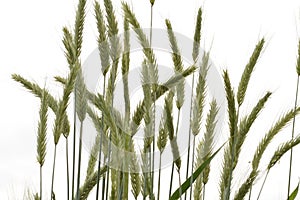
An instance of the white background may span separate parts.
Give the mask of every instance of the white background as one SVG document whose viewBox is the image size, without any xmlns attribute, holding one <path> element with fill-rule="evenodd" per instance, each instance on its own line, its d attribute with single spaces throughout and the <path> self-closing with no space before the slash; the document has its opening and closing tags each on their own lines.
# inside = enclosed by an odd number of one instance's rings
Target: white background
<svg viewBox="0 0 300 200">
<path fill-rule="evenodd" d="M 246 142 L 241 160 L 247 163 L 252 157 L 253 152 L 260 138 L 280 114 L 293 106 L 296 77 L 295 67 L 297 56 L 297 49 L 300 26 L 300 1 L 292 0 L 214 0 L 204 1 L 188 0 L 184 1 L 164 0 L 157 0 L 154 7 L 154 17 L 153 28 L 165 28 L 164 19 L 169 18 L 172 23 L 174 30 L 192 38 L 198 7 L 203 5 L 204 15 L 202 41 L 202 47 L 208 49 L 212 43 L 212 59 L 219 70 L 228 69 L 234 86 L 236 89 L 241 74 L 258 40 L 263 37 L 267 38 L 266 47 L 257 65 L 253 75 L 242 112 L 243 115 L 255 104 L 256 100 L 269 90 L 275 93 L 251 131 L 250 136 Z M 52 93 L 57 97 L 60 91 L 55 88 L 60 85 L 53 81 L 53 76 L 66 73 L 68 69 L 64 56 L 62 41 L 62 26 L 73 27 L 74 18 L 77 1 L 73 0 L 58 1 L 60 0 L 44 1 L 31 0 L 23 1 L 1 1 L 0 12 L 0 89 L 1 93 L 0 104 L 0 199 L 22 199 L 25 190 L 38 191 L 38 165 L 36 161 L 36 138 L 39 104 L 39 100 L 11 79 L 11 73 L 17 73 L 44 86 L 45 80 Z M 276 165 L 270 174 L 262 199 L 282 199 L 286 198 L 288 167 L 288 156 L 285 156 L 280 163 Z M 96 46 L 97 31 L 93 17 L 93 1 L 88 1 L 86 22 L 82 55 L 82 61 L 86 58 Z M 132 0 L 128 2 L 132 7 L 143 27 L 149 28 L 150 10 L 148 0 Z M 58 152 L 62 152 L 57 165 L 56 190 L 62 192 L 65 188 L 64 142 L 60 142 Z M 49 197 L 52 156 L 52 135 L 48 134 L 48 142 L 51 146 L 48 151 L 44 172 L 45 176 L 45 193 Z M 288 139 L 291 133 L 291 126 L 278 135 L 268 151 L 270 155 L 279 143 Z M 246 165 L 236 169 L 233 184 L 234 188 L 240 184 L 250 165 Z M 294 188 L 299 178 L 299 161 L 300 149 L 296 147 L 292 188 Z M 218 179 L 212 179 L 206 196 L 210 199 L 217 199 L 218 189 Z M 118 17 L 122 16 L 120 1 L 113 1 Z M 253 190 L 255 195 L 260 187 L 262 176 Z M 262 170 L 269 158 L 263 157 Z M 215 171 L 221 171 L 221 165 L 216 163 Z M 57 194 L 57 199 L 64 199 L 64 194 Z M 53 126 L 49 125 L 50 133 Z M 296 128 L 296 134 L 300 130 Z"/>
</svg>

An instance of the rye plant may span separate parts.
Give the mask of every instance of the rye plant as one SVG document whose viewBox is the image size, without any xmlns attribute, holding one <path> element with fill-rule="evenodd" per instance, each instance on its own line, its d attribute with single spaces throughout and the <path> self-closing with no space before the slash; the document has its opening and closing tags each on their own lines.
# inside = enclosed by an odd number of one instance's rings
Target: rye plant
<svg viewBox="0 0 300 200">
<path fill-rule="evenodd" d="M 227 132 L 228 139 L 221 146 L 217 146 L 218 123 L 223 123 L 219 115 L 220 106 L 214 95 L 209 99 L 207 78 L 212 65 L 209 51 L 201 53 L 202 8 L 198 9 L 192 50 L 193 65 L 186 66 L 170 20 L 166 18 L 167 39 L 171 49 L 170 56 L 174 73 L 164 82 L 159 82 L 159 66 L 155 50 L 152 45 L 153 29 L 154 0 L 150 0 L 150 38 L 144 31 L 134 12 L 126 2 L 122 2 L 122 23 L 118 22 L 112 0 L 103 0 L 104 10 L 101 2 L 94 1 L 94 13 L 98 33 L 96 41 L 98 47 L 103 83 L 101 92 L 94 92 L 87 89 L 81 58 L 84 25 L 86 13 L 86 0 L 79 0 L 73 31 L 63 26 L 63 39 L 64 51 L 68 66 L 68 75 L 64 77 L 59 75 L 53 78 L 61 84 L 63 92 L 61 97 L 55 98 L 47 89 L 27 80 L 20 75 L 12 74 L 13 78 L 41 100 L 37 138 L 37 159 L 40 169 L 40 185 L 38 194 L 32 195 L 33 199 L 45 199 L 42 168 L 47 159 L 46 155 L 47 145 L 47 124 L 49 124 L 48 109 L 52 110 L 55 116 L 53 129 L 54 153 L 51 184 L 51 195 L 48 199 L 55 199 L 56 156 L 61 134 L 66 138 L 66 195 L 68 200 L 101 199 L 159 199 L 188 199 L 202 200 L 211 198 L 205 187 L 210 179 L 210 172 L 216 169 L 209 162 L 223 151 L 221 175 L 219 182 L 219 198 L 223 200 L 236 199 L 255 198 L 251 192 L 262 170 L 260 164 L 265 152 L 278 134 L 292 122 L 292 138 L 279 145 L 269 162 L 266 175 L 257 198 L 259 198 L 270 171 L 285 153 L 290 152 L 288 199 L 294 199 L 298 192 L 298 186 L 290 193 L 292 173 L 293 148 L 300 143 L 300 136 L 295 134 L 296 117 L 300 111 L 297 102 L 300 67 L 300 43 L 297 64 L 297 83 L 295 105 L 278 119 L 274 123 L 259 142 L 253 156 L 250 172 L 237 188 L 232 187 L 233 174 L 239 162 L 245 162 L 239 157 L 246 139 L 251 137 L 251 130 L 273 93 L 267 91 L 248 113 L 241 115 L 240 109 L 245 106 L 247 90 L 255 67 L 264 50 L 265 38 L 258 41 L 242 74 L 236 92 L 227 70 L 223 71 L 224 90 L 226 97 L 228 121 Z M 132 110 L 130 95 L 129 74 L 132 66 L 131 62 L 130 29 L 136 34 L 143 53 L 140 71 L 140 84 L 144 95 Z M 90 117 L 97 132 L 88 160 L 86 172 L 82 171 L 82 149 L 83 137 L 86 133 L 83 128 L 86 117 Z M 192 89 L 189 109 L 188 130 L 179 130 L 183 105 L 186 100 L 185 87 L 188 77 L 192 76 Z M 172 154 L 171 175 L 170 180 L 162 176 L 162 157 L 169 143 Z M 119 73 L 123 84 L 124 114 L 114 106 L 115 90 Z M 187 160 L 182 160 L 178 138 L 179 134 L 184 134 L 188 139 Z M 71 128 L 73 129 L 72 176 L 69 172 L 68 138 Z M 156 126 L 156 106 L 160 98 L 164 98 L 163 105 L 163 112 L 158 121 L 158 135 L 155 134 Z M 143 147 L 139 149 L 133 138 L 139 130 L 144 133 Z M 159 152 L 158 172 L 154 172 L 156 146 Z M 174 191 L 173 176 L 176 168 L 179 183 Z M 78 147 L 76 143 L 76 120 L 79 119 L 79 134 Z M 67 109 L 73 105 L 74 113 L 71 121 Z M 170 183 L 168 190 L 162 190 L 162 181 Z M 181 177 L 182 165 L 186 165 L 185 178 Z M 119 34 L 120 30 L 124 31 L 123 39 Z M 69 104 L 72 97 L 74 98 L 74 105 Z M 157 191 L 153 187 L 157 181 Z M 90 193 L 95 189 L 95 194 Z"/>
</svg>

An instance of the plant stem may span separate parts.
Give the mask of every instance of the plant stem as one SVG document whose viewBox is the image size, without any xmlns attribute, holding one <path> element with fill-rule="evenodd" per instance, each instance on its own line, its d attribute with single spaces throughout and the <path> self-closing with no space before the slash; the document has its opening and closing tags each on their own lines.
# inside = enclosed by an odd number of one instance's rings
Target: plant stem
<svg viewBox="0 0 300 200">
<path fill-rule="evenodd" d="M 76 151 L 76 94 L 74 91 L 74 109 L 73 113 L 74 111 L 73 120 L 73 162 L 72 169 L 73 167 L 72 172 L 72 199 L 74 199 L 74 193 L 75 177 L 75 163 L 76 155 L 75 157 Z"/>
<path fill-rule="evenodd" d="M 288 191 L 287 196 L 289 199 L 290 190 L 291 180 L 292 168 L 293 152 L 293 146 L 290 151 L 290 155 L 289 172 L 288 187 Z M 298 96 L 299 80 L 299 76 L 298 74 L 297 79 L 296 94 L 294 106 L 294 112 L 295 112 L 294 114 L 296 114 L 297 102 Z M 295 115 L 294 115 L 293 119 L 292 130 L 292 139 L 294 139 L 295 123 Z"/>
<path fill-rule="evenodd" d="M 158 182 L 158 187 L 157 200 L 161 199 L 160 198 L 160 186 L 161 172 L 161 157 L 162 153 L 160 153 L 159 160 L 159 167 Z"/>
<path fill-rule="evenodd" d="M 182 197 L 182 190 L 180 186 L 181 186 L 181 180 L 180 169 L 177 169 L 179 181 L 179 188 L 180 200 L 182 199 L 181 195 Z"/>
<path fill-rule="evenodd" d="M 82 141 L 83 125 L 83 121 L 81 121 L 80 124 L 80 131 L 79 146 L 78 164 L 77 179 L 77 195 L 76 200 L 79 200 L 80 198 L 80 177 L 81 167 L 81 163 L 82 147 Z"/>
<path fill-rule="evenodd" d="M 54 155 L 53 166 L 52 175 L 51 190 L 51 198 L 49 199 L 52 199 L 53 195 L 54 180 L 55 167 L 56 157 L 56 150 L 57 144 L 55 144 L 54 151 Z"/>
<path fill-rule="evenodd" d="M 67 170 L 66 168 L 67 176 L 67 199 L 69 200 L 70 198 L 69 190 L 70 186 L 69 179 L 69 163 L 68 148 L 68 137 L 66 137 L 66 166 Z"/>
<path fill-rule="evenodd" d="M 203 200 L 205 200 L 205 190 L 206 184 L 203 184 L 203 195 L 202 193 Z"/>
<path fill-rule="evenodd" d="M 154 99 L 153 106 L 154 104 L 153 119 L 153 137 L 152 146 L 153 152 L 152 161 L 151 158 L 151 153 L 150 155 L 150 159 L 151 177 L 151 193 L 150 197 L 154 198 L 153 197 L 154 175 L 154 169 L 155 151 L 155 129 L 156 123 L 155 119 L 156 111 L 156 95 L 154 95 Z M 151 9 L 150 26 L 150 48 L 152 48 L 152 42 L 153 24 L 153 4 L 151 4 Z M 153 93 L 156 94 L 156 92 Z M 151 165 L 152 162 L 152 167 Z"/>
<path fill-rule="evenodd" d="M 110 132 L 109 139 L 108 154 L 107 167 L 106 165 L 107 169 L 107 173 L 106 188 L 106 197 L 105 199 L 107 200 L 108 198 L 108 193 L 109 181 L 109 177 L 110 173 L 109 166 L 111 155 L 110 156 L 111 150 L 111 134 Z"/>
<path fill-rule="evenodd" d="M 171 178 L 170 183 L 169 194 L 169 198 L 171 197 L 172 189 L 173 176 L 174 172 L 174 163 L 175 165 L 174 160 L 172 164 Z M 178 110 L 177 119 L 176 128 L 175 137 L 177 137 L 178 133 L 179 126 L 180 114 L 180 107 Z"/>
<path fill-rule="evenodd" d="M 262 185 L 258 195 L 257 200 L 259 200 L 261 194 L 264 186 L 267 178 L 270 170 L 268 169 L 267 173 L 265 177 Z M 250 196 L 252 195 L 249 195 L 249 200 L 250 200 Z"/>
<path fill-rule="evenodd" d="M 193 99 L 194 83 L 194 74 L 193 72 L 192 79 L 192 90 L 191 94 L 190 109 L 190 114 L 189 119 L 190 123 L 188 137 L 188 149 L 187 162 L 186 175 L 186 179 L 188 179 L 189 173 L 189 164 L 190 154 L 190 150 L 191 134 L 191 123 L 192 115 Z M 186 200 L 187 195 L 187 191 L 185 194 L 185 198 L 184 199 Z M 190 187 L 191 189 L 191 184 Z"/>
<path fill-rule="evenodd" d="M 192 149 L 193 147 L 192 152 L 192 161 L 191 168 L 192 166 L 191 173 L 193 173 L 194 167 L 194 158 L 195 154 L 194 156 L 195 152 L 195 140 L 196 136 L 194 134 L 193 137 L 193 144 Z M 191 184 L 190 193 L 190 200 L 192 199 L 192 190 L 193 190 L 192 186 L 193 180 L 193 176 L 191 177 L 190 186 Z"/>
<path fill-rule="evenodd" d="M 42 165 L 40 165 L 40 200 L 42 200 Z"/>
<path fill-rule="evenodd" d="M 97 179 L 96 196 L 96 200 L 98 200 L 99 196 L 99 187 L 100 175 L 101 177 L 100 173 L 102 153 L 102 144 L 103 136 L 104 132 L 102 132 L 102 134 L 100 130 L 100 140 L 99 144 L 100 146 L 99 145 L 98 164 L 98 168 Z M 106 75 L 104 75 L 103 88 L 103 99 L 105 96 L 106 79 Z M 102 126 L 102 130 L 105 130 L 103 129 L 104 124 L 104 120 L 103 115 L 101 120 Z M 102 190 L 102 200 L 104 196 L 104 190 Z M 105 187 L 105 183 L 104 181 L 104 186 L 102 187 Z"/>
</svg>

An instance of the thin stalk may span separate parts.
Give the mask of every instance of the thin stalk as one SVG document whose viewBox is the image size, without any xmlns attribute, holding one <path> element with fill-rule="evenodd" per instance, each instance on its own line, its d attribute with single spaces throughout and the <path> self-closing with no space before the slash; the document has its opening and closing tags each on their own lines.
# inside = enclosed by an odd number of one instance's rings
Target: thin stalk
<svg viewBox="0 0 300 200">
<path fill-rule="evenodd" d="M 252 188 L 252 186 L 250 186 L 249 194 L 248 199 L 249 200 L 251 200 Z"/>
<path fill-rule="evenodd" d="M 203 188 L 202 192 L 203 190 L 202 194 L 203 200 L 205 200 L 205 190 L 206 184 L 203 185 Z"/>
<path fill-rule="evenodd" d="M 169 194 L 169 199 L 171 197 L 172 191 L 173 175 L 174 173 L 174 161 L 172 164 L 171 177 L 170 181 Z"/>
<path fill-rule="evenodd" d="M 100 132 L 100 141 L 99 145 L 100 145 L 99 149 L 98 160 L 98 168 L 97 179 L 96 196 L 96 200 L 98 200 L 99 196 L 99 183 L 101 174 L 100 173 L 102 154 L 101 155 L 102 150 L 102 146 L 103 134 L 105 133 L 101 132 L 103 133 Z M 105 94 L 106 80 L 106 75 L 104 75 L 103 88 L 103 98 L 105 98 Z M 102 129 L 104 124 L 104 119 L 102 115 L 101 124 L 102 122 Z M 104 196 L 104 190 L 102 190 L 102 200 Z M 104 181 L 104 186 L 102 187 L 105 187 L 105 183 Z"/>
<path fill-rule="evenodd" d="M 161 154 L 163 153 L 160 153 L 159 162 L 159 168 L 158 181 L 158 185 L 157 200 L 161 199 L 160 198 L 160 186 L 161 172 Z"/>
<path fill-rule="evenodd" d="M 54 150 L 54 155 L 53 166 L 52 175 L 51 190 L 51 199 L 52 199 L 54 192 L 53 193 L 54 181 L 54 177 L 55 169 L 56 155 L 56 149 L 57 145 L 55 145 Z"/>
<path fill-rule="evenodd" d="M 151 193 L 150 197 L 154 198 L 153 197 L 152 193 L 153 194 L 154 173 L 154 169 L 155 151 L 155 129 L 156 123 L 155 119 L 156 109 L 156 95 L 154 95 L 154 100 L 153 105 L 154 103 L 153 120 L 153 140 L 152 145 L 153 155 L 151 160 L 151 153 L 150 155 L 150 159 L 151 177 Z M 153 24 L 153 5 L 155 4 L 151 4 L 151 9 L 150 26 L 150 48 L 152 48 L 152 42 Z M 151 164 L 152 162 L 152 166 Z"/>
<path fill-rule="evenodd" d="M 40 200 L 42 200 L 42 165 L 40 165 Z"/>
<path fill-rule="evenodd" d="M 291 180 L 292 168 L 293 152 L 293 146 L 290 151 L 290 155 L 289 172 L 288 187 L 288 191 L 287 195 L 289 199 L 290 190 Z M 299 79 L 299 74 L 297 77 L 296 98 L 295 96 L 294 111 L 296 115 L 297 100 L 298 98 Z M 295 114 L 293 118 L 292 131 L 292 139 L 294 139 L 295 123 Z"/>
<path fill-rule="evenodd" d="M 187 162 L 186 175 L 186 179 L 188 179 L 189 175 L 189 166 L 190 154 L 190 150 L 191 134 L 191 124 L 190 122 L 188 137 L 188 149 Z M 191 123 L 192 115 L 193 99 L 194 83 L 194 74 L 193 72 L 192 79 L 192 90 L 191 94 L 190 109 L 190 113 L 189 120 Z M 187 194 L 187 193 L 186 191 L 184 199 L 186 200 Z M 191 186 L 190 187 L 191 189 Z"/>
<path fill-rule="evenodd" d="M 111 134 L 110 132 L 109 139 L 108 154 L 107 164 L 106 168 L 107 166 L 107 173 L 106 188 L 106 195 L 105 199 L 107 200 L 108 199 L 108 195 L 109 181 L 110 170 L 109 169 L 110 157 L 111 159 L 110 155 L 111 147 Z"/>
<path fill-rule="evenodd" d="M 80 198 L 80 178 L 81 166 L 81 162 L 82 146 L 82 139 L 83 125 L 83 121 L 81 121 L 80 126 L 80 132 L 79 145 L 79 149 L 78 164 L 77 179 L 77 195 L 76 200 L 79 200 Z"/>
<path fill-rule="evenodd" d="M 67 199 L 69 200 L 70 198 L 69 190 L 70 186 L 69 179 L 69 157 L 68 153 L 69 155 L 68 150 L 68 136 L 66 139 L 66 166 L 67 170 L 66 168 L 67 176 Z"/>
<path fill-rule="evenodd" d="M 75 163 L 76 155 L 75 157 L 76 151 L 76 95 L 74 91 L 74 109 L 73 113 L 74 111 L 73 120 L 73 128 L 74 126 L 73 131 L 73 162 L 72 169 L 73 167 L 72 172 L 72 199 L 74 199 L 74 193 L 75 177 Z"/>
<path fill-rule="evenodd" d="M 180 169 L 177 169 L 178 176 L 179 182 L 179 186 L 182 186 L 181 185 L 181 180 Z M 181 187 L 179 187 L 180 200 L 182 200 L 182 196 L 181 198 L 182 194 L 182 190 Z"/>
<path fill-rule="evenodd" d="M 169 198 L 171 197 L 172 189 L 173 178 L 174 170 L 174 164 L 175 164 L 173 160 L 172 166 L 171 177 L 169 191 Z M 180 109 L 178 109 L 177 119 L 176 128 L 175 137 L 177 137 L 178 133 L 179 126 L 180 114 Z"/>
<path fill-rule="evenodd" d="M 263 182 L 263 183 L 260 190 L 258 195 L 257 200 L 259 200 L 261 194 L 264 186 L 267 178 L 270 170 L 268 170 Z M 250 200 L 250 196 L 249 194 L 249 198 Z"/>
<path fill-rule="evenodd" d="M 192 161 L 191 168 L 192 166 L 191 173 L 193 173 L 194 167 L 194 163 L 195 149 L 195 140 L 196 136 L 194 134 L 193 137 L 193 145 L 192 149 L 193 147 L 192 152 Z M 191 184 L 190 193 L 190 200 L 192 199 L 192 189 L 193 191 L 192 186 L 193 180 L 193 176 L 191 177 L 190 186 Z"/>
<path fill-rule="evenodd" d="M 104 200 L 105 198 L 105 192 L 106 184 L 105 186 L 106 180 L 106 175 L 104 172 L 102 180 L 102 198 L 100 199 Z M 105 156 L 104 159 L 105 160 L 106 160 Z"/>
</svg>

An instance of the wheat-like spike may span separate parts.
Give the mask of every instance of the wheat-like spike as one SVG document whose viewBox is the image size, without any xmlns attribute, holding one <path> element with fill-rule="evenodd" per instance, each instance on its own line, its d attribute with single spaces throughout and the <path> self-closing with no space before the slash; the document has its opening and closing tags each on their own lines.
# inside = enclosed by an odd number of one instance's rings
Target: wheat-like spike
<svg viewBox="0 0 300 200">
<path fill-rule="evenodd" d="M 284 143 L 280 145 L 274 153 L 268 165 L 267 169 L 269 170 L 279 161 L 282 156 L 292 148 L 299 144 L 300 142 L 300 136 L 297 137 Z"/>
<path fill-rule="evenodd" d="M 243 199 L 245 196 L 249 191 L 259 172 L 258 170 L 259 164 L 263 154 L 268 146 L 272 140 L 283 128 L 287 126 L 290 121 L 292 120 L 295 115 L 299 114 L 300 110 L 300 108 L 295 109 L 297 110 L 292 109 L 282 116 L 280 118 L 271 128 L 260 142 L 257 148 L 253 158 L 252 161 L 252 170 L 250 174 L 246 180 L 241 186 L 238 190 L 237 194 L 236 194 L 234 199 L 237 200 Z"/>
<path fill-rule="evenodd" d="M 235 129 L 237 118 L 235 101 L 234 92 L 232 88 L 228 72 L 227 70 L 223 72 L 223 76 L 225 88 L 227 101 L 228 107 L 229 118 L 230 132 L 231 137 L 234 137 L 235 131 Z"/>
<path fill-rule="evenodd" d="M 234 167 L 236 166 L 237 162 L 236 162 L 239 156 L 241 149 L 242 146 L 251 127 L 254 122 L 257 118 L 259 114 L 264 107 L 265 103 L 267 102 L 270 97 L 272 93 L 271 92 L 267 92 L 258 102 L 249 115 L 243 118 L 239 124 L 238 130 L 238 134 L 236 143 L 235 158 Z"/>
<path fill-rule="evenodd" d="M 76 101 L 76 111 L 78 118 L 81 122 L 83 122 L 86 116 L 87 108 L 87 91 L 82 72 L 82 69 L 80 68 L 77 75 L 75 87 Z"/>
<path fill-rule="evenodd" d="M 172 58 L 174 66 L 174 70 L 176 74 L 182 73 L 183 69 L 183 64 L 182 59 L 175 35 L 172 29 L 172 27 L 171 23 L 167 18 L 165 22 L 168 30 L 168 32 L 169 40 L 172 51 Z M 183 78 L 178 84 L 176 87 L 176 105 L 179 110 L 182 106 L 184 102 L 184 87 L 185 83 Z"/>
<path fill-rule="evenodd" d="M 78 71 L 80 68 L 80 66 L 77 62 L 71 69 L 70 73 L 64 88 L 63 96 L 58 105 L 58 109 L 56 113 L 55 112 L 56 115 L 54 127 L 53 131 L 54 137 L 54 141 L 55 145 L 58 143 L 62 130 L 64 123 L 63 123 L 65 119 L 65 115 L 69 100 L 71 92 L 73 91 Z"/>
<path fill-rule="evenodd" d="M 201 156 L 203 161 L 207 160 L 211 155 L 212 154 L 213 142 L 215 131 L 216 124 L 217 122 L 216 117 L 218 113 L 219 107 L 218 109 L 217 103 L 215 99 L 213 99 L 210 104 L 210 108 L 209 112 L 207 116 L 206 123 L 206 130 L 204 135 L 203 144 L 203 151 L 201 151 Z M 210 165 L 209 163 L 203 172 L 203 184 L 206 184 L 208 181 L 208 179 L 210 171 Z"/>
<path fill-rule="evenodd" d="M 106 75 L 109 69 L 110 63 L 110 54 L 108 50 L 109 49 L 109 45 L 107 40 L 106 29 L 106 28 L 102 12 L 100 5 L 96 0 L 95 2 L 94 9 L 95 13 L 95 17 L 97 22 L 98 36 L 98 49 L 100 54 L 101 64 L 101 68 L 103 75 Z"/>
<path fill-rule="evenodd" d="M 191 122 L 192 132 L 195 137 L 199 132 L 200 130 L 200 127 L 203 111 L 205 101 L 206 93 L 206 81 L 208 69 L 208 65 L 206 64 L 209 62 L 205 62 L 201 67 L 199 73 L 198 82 L 196 88 L 196 95 L 193 101 L 193 110 Z M 203 59 L 207 59 L 208 61 L 208 58 L 204 58 L 204 57 L 209 56 L 209 54 L 205 54 L 204 56 Z"/>
<path fill-rule="evenodd" d="M 299 114 L 300 108 L 300 107 L 296 109 L 297 110 L 292 109 L 282 116 L 280 118 L 273 126 L 264 137 L 259 144 L 252 161 L 252 167 L 253 169 L 257 169 L 261 158 L 265 150 L 271 141 L 284 127 L 288 125 L 288 123 L 292 120 L 294 116 Z"/>
<path fill-rule="evenodd" d="M 86 200 L 88 197 L 91 191 L 97 183 L 97 179 L 98 173 L 96 170 L 92 175 L 92 176 L 89 177 L 81 187 L 80 190 L 80 200 Z M 104 175 L 107 169 L 106 167 L 102 167 L 100 170 L 100 175 L 103 176 L 103 173 Z M 76 194 L 75 196 L 77 196 Z"/>
<path fill-rule="evenodd" d="M 203 182 L 203 176 L 199 175 L 195 181 L 194 191 L 193 196 L 194 196 L 194 200 L 202 200 L 202 196 Z M 201 155 L 204 150 L 204 141 L 202 140 L 198 143 L 197 150 L 197 154 L 196 158 L 195 167 L 193 168 L 197 169 L 204 161 L 202 156 Z"/>
<path fill-rule="evenodd" d="M 132 190 L 131 191 L 136 200 L 141 191 L 141 181 L 139 173 L 138 173 L 140 170 L 139 164 L 136 153 L 135 152 L 134 145 L 133 141 L 131 141 L 130 146 L 130 151 L 133 155 L 131 160 L 130 161 L 129 167 L 130 171 L 131 183 Z"/>
<path fill-rule="evenodd" d="M 194 63 L 196 63 L 199 55 L 200 42 L 201 36 L 202 19 L 202 8 L 199 8 L 198 11 L 196 25 L 194 35 L 193 50 L 192 55 Z"/>
<path fill-rule="evenodd" d="M 65 56 L 67 59 L 69 66 L 72 66 L 76 61 L 77 56 L 76 54 L 76 50 L 73 44 L 73 36 L 72 34 L 67 27 L 63 27 L 63 34 L 64 32 L 63 42 L 65 49 Z"/>
<path fill-rule="evenodd" d="M 142 167 L 142 172 L 143 172 L 141 176 L 142 176 L 141 179 L 143 184 L 141 188 L 141 192 L 144 198 L 145 198 L 150 194 L 150 190 L 151 180 L 149 174 L 150 165 L 148 155 L 147 157 L 147 153 L 142 152 L 141 154 L 142 162 L 141 169 Z"/>
<path fill-rule="evenodd" d="M 74 44 L 76 52 L 76 56 L 77 58 L 80 56 L 81 52 L 83 32 L 85 16 L 85 12 L 86 0 L 79 0 L 79 2 L 76 13 L 75 25 L 74 32 Z"/>
<path fill-rule="evenodd" d="M 124 2 L 122 2 L 122 6 L 125 16 L 125 17 L 132 26 L 133 26 L 134 30 L 138 37 L 140 43 L 143 49 L 143 52 L 145 56 L 147 59 L 147 63 L 149 66 L 149 72 L 151 83 L 154 84 L 154 92 L 155 90 L 156 84 L 158 84 L 158 67 L 156 62 L 156 58 L 152 49 L 150 43 L 145 34 L 142 30 L 141 27 L 134 14 L 131 10 L 128 4 Z"/>
<path fill-rule="evenodd" d="M 118 22 L 117 22 L 115 14 L 111 0 L 104 0 L 104 4 L 106 12 L 106 17 L 108 24 L 108 34 L 111 45 L 110 44 L 111 49 L 110 53 L 113 61 L 117 59 L 118 59 L 119 56 L 121 51 L 120 44 L 120 42 L 118 34 L 119 30 L 118 29 Z"/>
<path fill-rule="evenodd" d="M 13 74 L 12 77 L 15 81 L 20 83 L 27 89 L 37 97 L 42 98 L 43 90 L 40 86 L 27 80 L 21 76 L 16 74 Z M 58 103 L 55 99 L 50 93 L 46 92 L 45 95 L 47 95 L 48 105 L 53 111 L 55 114 L 57 111 L 58 107 Z"/>
<path fill-rule="evenodd" d="M 47 138 L 47 117 L 48 106 L 47 102 L 48 102 L 45 88 L 41 99 L 41 105 L 39 113 L 40 117 L 40 119 L 38 125 L 37 145 L 37 160 L 41 167 L 43 165 L 45 161 L 46 152 Z"/>
<path fill-rule="evenodd" d="M 130 101 L 129 94 L 128 77 L 130 62 L 130 41 L 129 24 L 127 20 L 125 18 L 124 20 L 124 51 L 122 57 L 122 71 L 123 87 L 124 93 L 125 111 L 125 120 L 129 125 L 130 115 Z"/>
<path fill-rule="evenodd" d="M 240 81 L 239 84 L 237 94 L 237 101 L 239 106 L 241 106 L 244 100 L 245 95 L 248 85 L 251 75 L 259 57 L 262 50 L 265 42 L 264 38 L 260 40 L 256 46 L 248 63 L 245 68 Z"/>
<path fill-rule="evenodd" d="M 97 160 L 100 147 L 100 134 L 102 134 L 98 132 L 97 134 L 93 145 L 89 156 L 88 165 L 87 169 L 86 174 L 85 182 L 91 177 L 94 172 Z"/>
<path fill-rule="evenodd" d="M 167 116 L 166 112 L 167 106 L 166 102 L 171 102 L 174 94 L 172 93 L 174 92 L 169 92 L 165 98 L 165 103 L 163 112 L 161 122 L 160 120 L 159 130 L 159 134 L 157 142 L 158 149 L 159 149 L 161 153 L 164 151 L 167 142 L 168 136 L 168 130 L 166 120 Z"/>
<path fill-rule="evenodd" d="M 232 170 L 231 166 L 234 160 L 233 156 L 234 156 L 233 152 L 234 148 L 234 144 L 236 136 L 236 125 L 237 117 L 235 105 L 235 99 L 234 94 L 229 77 L 227 70 L 223 71 L 223 76 L 226 94 L 229 118 L 229 123 L 230 133 L 229 144 L 225 150 L 224 154 L 223 165 L 223 170 L 221 175 L 220 188 L 220 198 L 224 200 L 229 191 L 230 193 L 230 184 L 229 180 L 231 179 L 232 171 Z"/>
<path fill-rule="evenodd" d="M 177 138 L 175 134 L 174 133 L 174 129 L 172 112 L 173 108 L 173 97 L 174 95 L 173 91 L 168 92 L 173 94 L 171 94 L 170 98 L 165 100 L 165 101 L 166 121 L 165 121 L 171 146 L 174 163 L 175 163 L 178 170 L 181 168 L 181 162 L 178 145 L 177 142 Z"/>
<path fill-rule="evenodd" d="M 300 40 L 299 38 L 298 45 L 298 54 L 297 63 L 296 70 L 299 77 L 300 75 Z"/>
</svg>

